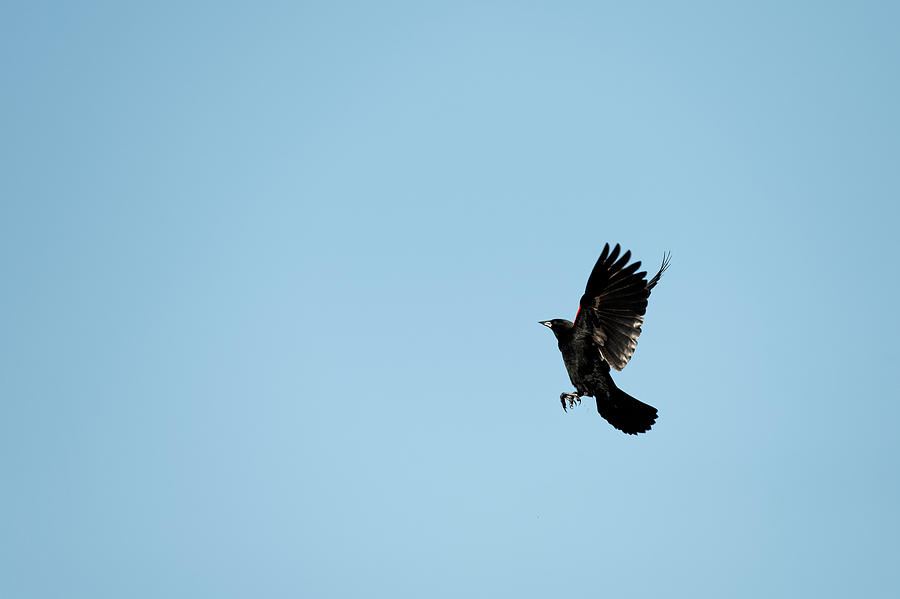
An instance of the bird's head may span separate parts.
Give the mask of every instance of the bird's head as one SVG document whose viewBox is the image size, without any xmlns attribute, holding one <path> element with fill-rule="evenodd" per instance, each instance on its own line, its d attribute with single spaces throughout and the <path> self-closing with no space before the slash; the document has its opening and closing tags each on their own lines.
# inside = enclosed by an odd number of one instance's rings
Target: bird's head
<svg viewBox="0 0 900 599">
<path fill-rule="evenodd" d="M 549 328 L 554 332 L 555 336 L 559 337 L 561 333 L 570 331 L 573 327 L 573 323 L 571 321 L 564 319 L 554 319 L 546 321 L 541 321 L 538 323 Z"/>
</svg>

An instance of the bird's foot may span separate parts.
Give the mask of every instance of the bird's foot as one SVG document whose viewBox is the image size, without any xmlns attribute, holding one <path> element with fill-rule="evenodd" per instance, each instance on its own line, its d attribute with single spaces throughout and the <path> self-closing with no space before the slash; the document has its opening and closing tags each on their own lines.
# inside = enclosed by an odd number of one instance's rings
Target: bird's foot
<svg viewBox="0 0 900 599">
<path fill-rule="evenodd" d="M 581 395 L 577 393 L 562 393 L 560 396 L 561 403 L 564 411 L 567 411 L 567 407 L 570 409 L 575 407 L 577 401 L 577 405 L 581 403 Z"/>
</svg>

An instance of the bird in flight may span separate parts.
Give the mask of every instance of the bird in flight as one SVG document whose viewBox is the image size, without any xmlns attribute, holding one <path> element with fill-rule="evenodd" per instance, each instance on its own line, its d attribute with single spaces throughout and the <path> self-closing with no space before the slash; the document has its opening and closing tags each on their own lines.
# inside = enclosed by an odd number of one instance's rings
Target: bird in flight
<svg viewBox="0 0 900 599">
<path fill-rule="evenodd" d="M 618 388 L 610 377 L 610 366 L 620 372 L 631 358 L 636 347 L 650 293 L 668 267 L 671 255 L 665 254 L 659 271 L 648 281 L 644 271 L 637 272 L 642 262 L 628 263 L 632 254 L 628 250 L 620 257 L 620 244 L 611 250 L 607 242 L 590 275 L 574 321 L 555 319 L 539 322 L 552 330 L 557 339 L 570 380 L 575 387 L 575 393 L 561 393 L 560 398 L 563 409 L 572 408 L 585 396 L 595 397 L 598 413 L 614 427 L 628 434 L 647 432 L 656 421 L 657 409 L 634 398 Z"/>
</svg>

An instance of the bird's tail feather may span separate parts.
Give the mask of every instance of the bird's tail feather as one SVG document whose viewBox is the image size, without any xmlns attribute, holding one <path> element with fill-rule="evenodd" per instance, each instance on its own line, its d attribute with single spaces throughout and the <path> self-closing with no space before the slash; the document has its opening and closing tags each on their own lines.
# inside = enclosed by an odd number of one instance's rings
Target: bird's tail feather
<svg viewBox="0 0 900 599">
<path fill-rule="evenodd" d="M 636 434 L 648 431 L 657 419 L 657 409 L 636 399 L 614 386 L 608 398 L 597 398 L 597 410 L 599 414 L 617 429 L 628 434 Z"/>
</svg>

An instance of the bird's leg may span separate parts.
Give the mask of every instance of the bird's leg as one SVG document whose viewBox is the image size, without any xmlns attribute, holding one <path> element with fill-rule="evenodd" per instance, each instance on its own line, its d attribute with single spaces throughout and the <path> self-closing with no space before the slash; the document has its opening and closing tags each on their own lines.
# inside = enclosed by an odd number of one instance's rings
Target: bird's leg
<svg viewBox="0 0 900 599">
<path fill-rule="evenodd" d="M 576 400 L 580 406 L 581 400 L 581 394 L 576 391 L 575 393 L 562 393 L 560 396 L 561 403 L 564 411 L 567 411 L 567 402 L 568 404 L 568 408 L 574 408 L 576 404 Z"/>
</svg>

